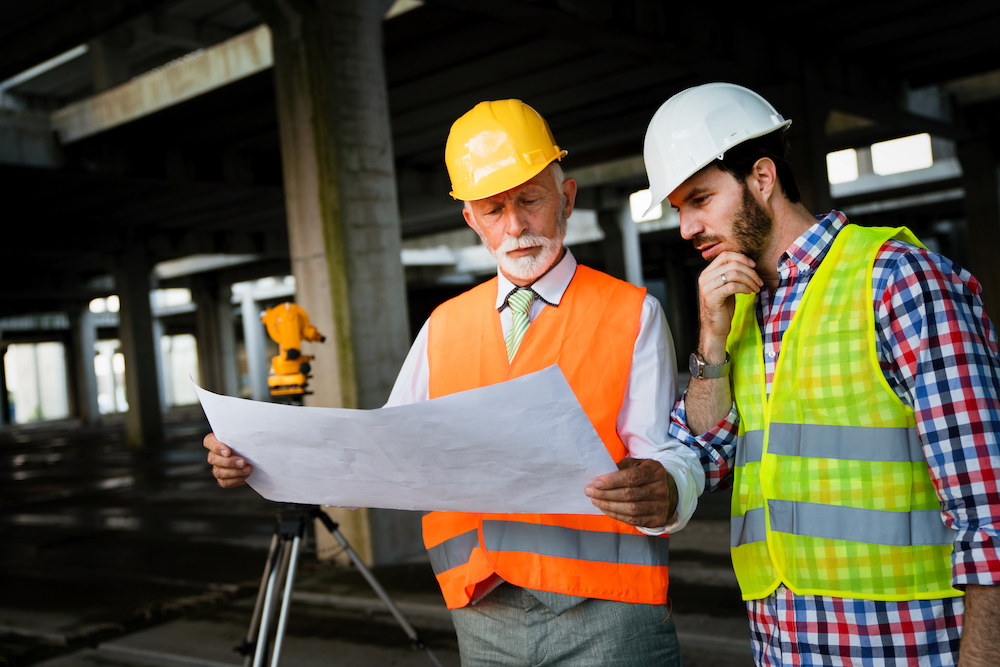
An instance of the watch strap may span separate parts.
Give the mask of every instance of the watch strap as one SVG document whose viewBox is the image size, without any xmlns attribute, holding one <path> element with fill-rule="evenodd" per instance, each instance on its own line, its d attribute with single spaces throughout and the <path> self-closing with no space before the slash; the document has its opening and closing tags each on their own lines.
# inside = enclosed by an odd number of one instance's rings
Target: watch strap
<svg viewBox="0 0 1000 667">
<path fill-rule="evenodd" d="M 728 376 L 731 366 L 729 354 L 727 350 L 724 364 L 707 364 L 700 353 L 694 353 L 698 363 L 698 373 L 694 375 L 699 379 L 713 379 Z"/>
</svg>

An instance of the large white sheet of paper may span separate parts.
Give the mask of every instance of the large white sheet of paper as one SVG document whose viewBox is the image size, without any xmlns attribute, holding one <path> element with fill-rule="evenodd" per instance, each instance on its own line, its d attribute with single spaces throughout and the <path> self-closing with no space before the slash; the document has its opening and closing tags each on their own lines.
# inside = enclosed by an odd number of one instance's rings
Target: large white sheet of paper
<svg viewBox="0 0 1000 667">
<path fill-rule="evenodd" d="M 266 499 L 296 503 L 415 510 L 449 510 L 496 513 L 599 513 L 583 490 L 596 476 L 618 470 L 558 366 L 552 367 L 509 381 L 416 404 L 372 410 L 360 410 L 290 406 L 221 396 L 197 387 L 198 395 L 215 435 L 254 466 L 249 485 Z"/>
</svg>

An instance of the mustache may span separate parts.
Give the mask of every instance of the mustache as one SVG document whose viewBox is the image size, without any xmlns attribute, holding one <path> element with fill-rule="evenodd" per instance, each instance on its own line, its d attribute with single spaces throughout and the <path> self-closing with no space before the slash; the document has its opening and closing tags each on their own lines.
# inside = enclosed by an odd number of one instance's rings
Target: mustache
<svg viewBox="0 0 1000 667">
<path fill-rule="evenodd" d="M 722 238 L 718 236 L 701 234 L 696 234 L 691 240 L 693 247 L 697 248 L 704 245 L 712 244 L 721 242 Z"/>
<path fill-rule="evenodd" d="M 497 249 L 497 253 L 508 253 L 512 251 L 527 248 L 544 246 L 552 240 L 525 232 L 518 236 L 507 236 Z"/>
</svg>

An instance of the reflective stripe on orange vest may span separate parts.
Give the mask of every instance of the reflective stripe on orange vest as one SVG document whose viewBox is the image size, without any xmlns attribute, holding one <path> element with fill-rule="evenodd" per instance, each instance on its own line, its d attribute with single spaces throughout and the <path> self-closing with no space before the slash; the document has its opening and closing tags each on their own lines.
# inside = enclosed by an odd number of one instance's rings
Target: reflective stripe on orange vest
<svg viewBox="0 0 1000 667">
<path fill-rule="evenodd" d="M 437 575 L 457 567 L 467 564 L 474 548 L 479 545 L 478 528 L 458 535 L 427 549 L 433 572 Z"/>
<path fill-rule="evenodd" d="M 496 278 L 442 305 L 431 315 L 428 334 L 429 385 L 431 398 L 499 382 L 558 364 L 609 452 L 617 462 L 629 453 L 616 432 L 617 419 L 625 394 L 645 291 L 580 265 L 558 307 L 547 306 L 526 331 L 516 355 L 509 364 L 496 307 Z M 667 598 L 667 537 L 649 537 L 632 527 L 603 515 L 526 515 L 435 512 L 424 517 L 424 540 L 449 609 L 467 605 L 477 584 L 496 574 L 514 585 L 572 595 L 661 605 Z"/>
<path fill-rule="evenodd" d="M 543 525 L 512 521 L 501 521 L 483 520 L 484 542 L 488 550 L 533 553 L 545 556 L 577 559 L 590 561 L 634 565 L 667 566 L 669 540 L 640 535 L 577 530 L 558 526 Z M 428 553 L 433 571 L 438 574 L 467 563 L 473 551 L 479 544 L 478 530 L 470 530 L 428 549 Z"/>
<path fill-rule="evenodd" d="M 483 520 L 483 538 L 486 548 L 492 552 L 496 551 L 533 553 L 545 556 L 627 565 L 664 566 L 668 564 L 668 540 L 641 534 L 628 534 L 597 531 L 586 531 L 559 526 L 534 524 L 517 521 Z"/>
</svg>

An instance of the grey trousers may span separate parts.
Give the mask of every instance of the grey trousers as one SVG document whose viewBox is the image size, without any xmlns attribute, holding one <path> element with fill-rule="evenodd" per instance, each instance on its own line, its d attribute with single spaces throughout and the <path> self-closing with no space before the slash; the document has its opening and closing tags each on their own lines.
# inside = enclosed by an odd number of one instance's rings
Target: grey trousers
<svg viewBox="0 0 1000 667">
<path fill-rule="evenodd" d="M 561 665 L 605 667 L 630 667 L 635 666 L 680 667 L 682 663 L 674 626 L 667 606 L 637 604 L 594 599 L 587 599 L 557 614 L 527 590 L 504 582 L 475 605 L 452 611 L 463 667 L 517 667 Z"/>
</svg>

